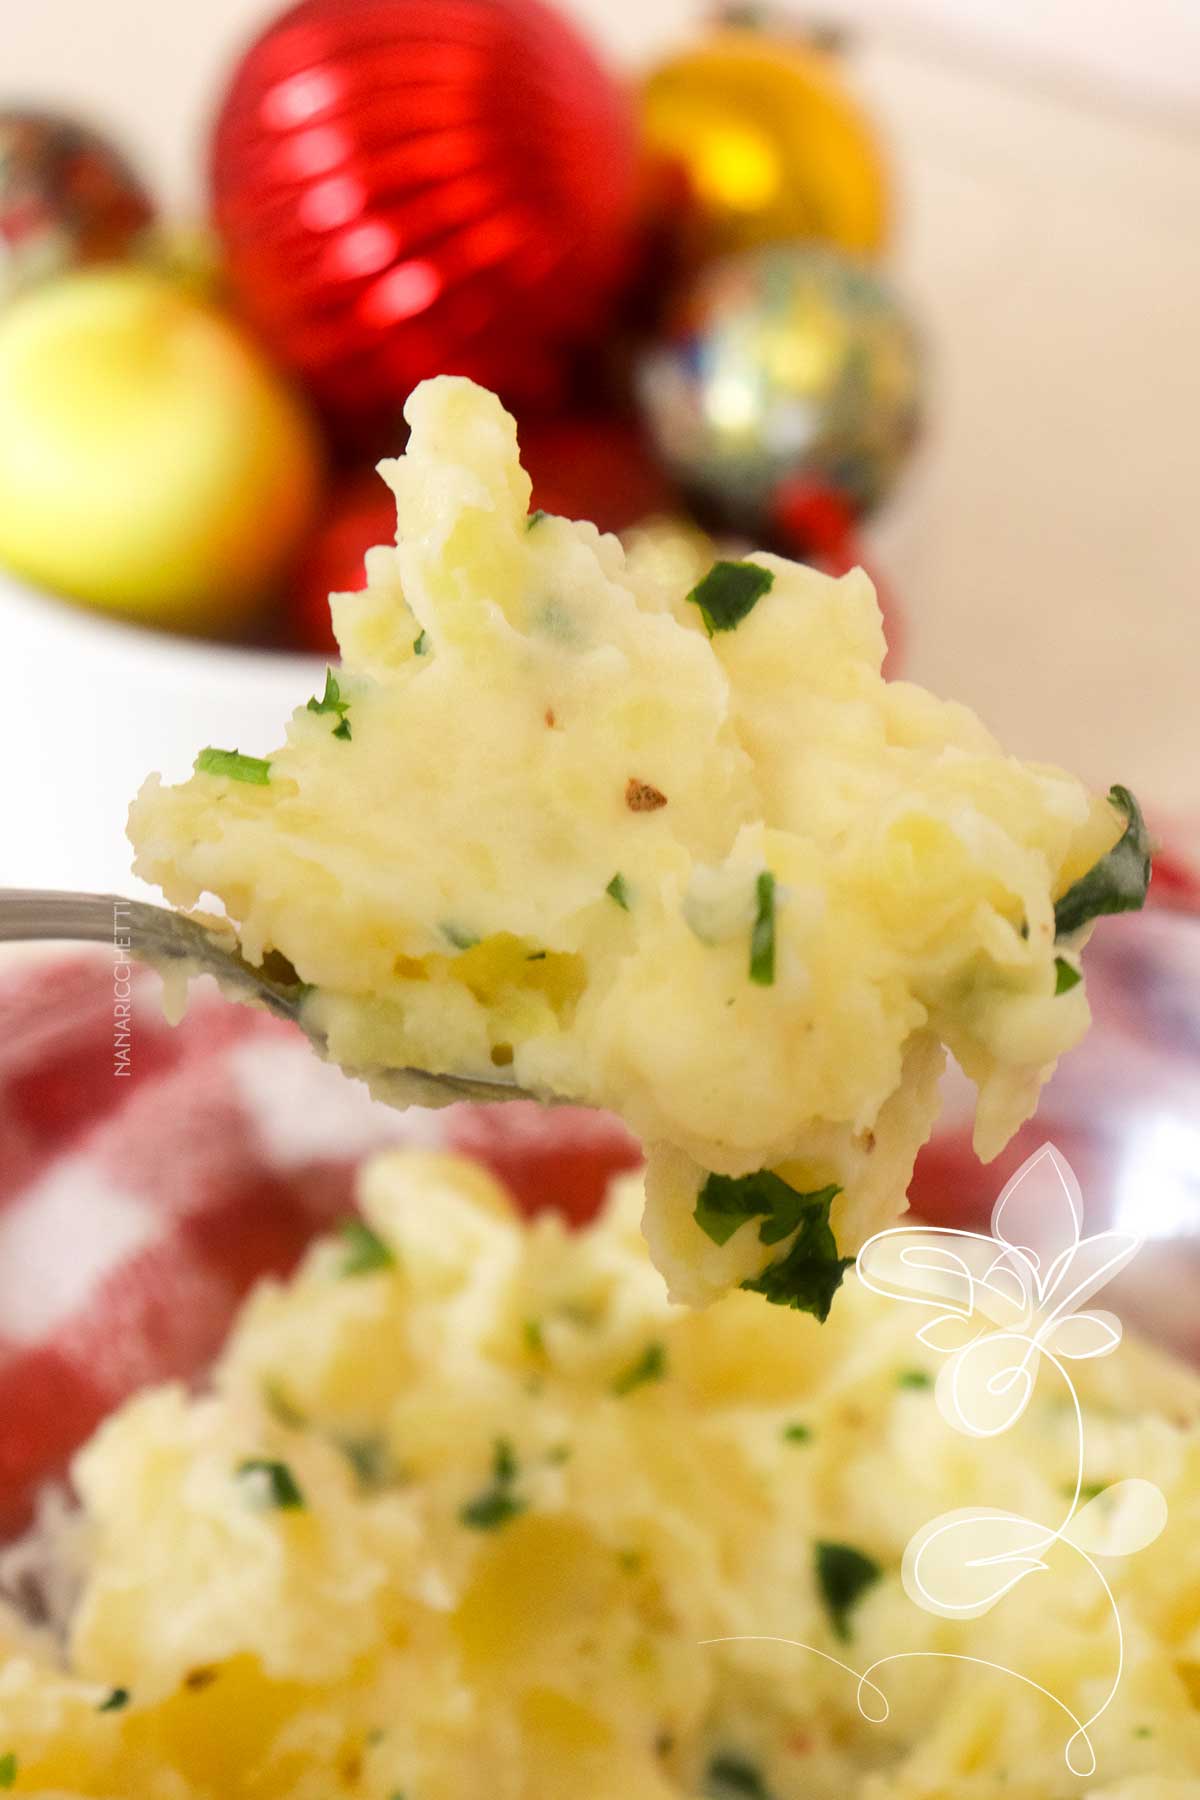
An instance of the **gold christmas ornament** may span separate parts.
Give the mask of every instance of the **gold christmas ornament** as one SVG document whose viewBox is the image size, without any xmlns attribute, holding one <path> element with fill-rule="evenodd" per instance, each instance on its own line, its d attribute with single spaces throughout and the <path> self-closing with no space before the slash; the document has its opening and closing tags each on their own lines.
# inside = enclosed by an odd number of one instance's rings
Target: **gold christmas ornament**
<svg viewBox="0 0 1200 1800">
<path fill-rule="evenodd" d="M 868 119 L 847 89 L 834 59 L 806 42 L 748 29 L 722 28 L 705 42 L 659 65 L 645 81 L 643 100 L 645 130 L 650 149 L 681 170 L 692 207 L 684 227 L 685 251 L 703 257 L 780 240 L 816 239 L 865 256 L 879 252 L 887 237 L 889 216 L 888 182 L 882 154 Z"/>
</svg>

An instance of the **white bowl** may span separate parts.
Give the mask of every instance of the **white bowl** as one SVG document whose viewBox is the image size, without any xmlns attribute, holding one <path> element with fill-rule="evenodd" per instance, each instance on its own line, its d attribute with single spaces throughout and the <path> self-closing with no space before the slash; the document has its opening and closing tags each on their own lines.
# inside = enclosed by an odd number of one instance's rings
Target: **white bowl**
<svg viewBox="0 0 1200 1800">
<path fill-rule="evenodd" d="M 68 888 L 146 896 L 152 892 L 132 876 L 125 827 L 128 804 L 149 771 L 176 781 L 190 772 L 197 751 L 208 743 L 261 755 L 277 747 L 290 711 L 322 686 L 324 659 L 195 641 L 112 620 L 29 588 L 0 572 L 0 617 L 5 655 L 0 720 L 0 885 Z"/>
</svg>

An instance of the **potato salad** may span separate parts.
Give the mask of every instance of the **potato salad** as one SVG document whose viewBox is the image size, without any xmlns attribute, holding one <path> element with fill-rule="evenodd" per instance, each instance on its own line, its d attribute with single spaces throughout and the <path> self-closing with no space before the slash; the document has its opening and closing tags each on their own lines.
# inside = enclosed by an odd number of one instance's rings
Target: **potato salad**
<svg viewBox="0 0 1200 1800">
<path fill-rule="evenodd" d="M 494 396 L 462 379 L 437 378 L 410 396 L 408 451 L 381 471 L 397 495 L 398 541 L 369 553 L 367 590 L 332 600 L 342 664 L 294 712 L 281 747 L 208 745 L 182 786 L 148 780 L 130 811 L 137 872 L 183 908 L 217 896 L 252 963 L 270 957 L 293 973 L 307 1023 L 335 1061 L 371 1080 L 390 1067 L 453 1072 L 617 1110 L 647 1146 L 647 1240 L 675 1298 L 698 1305 L 738 1285 L 823 1317 L 855 1249 L 902 1210 L 915 1154 L 931 1130 L 947 1051 L 978 1087 L 977 1151 L 990 1158 L 1034 1108 L 1041 1084 L 1089 1023 L 1078 952 L 1096 914 L 1141 904 L 1150 866 L 1137 802 L 1122 788 L 1097 798 L 1069 773 L 1012 758 L 966 708 L 880 674 L 885 642 L 872 585 L 861 571 L 836 580 L 768 553 L 714 564 L 689 589 L 589 524 L 531 512 L 513 423 Z"/>
<path fill-rule="evenodd" d="M 1124 1627 L 1124 1675 L 1093 1730 L 1097 1777 L 1078 1781 L 1065 1767 L 1066 1706 L 1083 1717 L 1101 1702 L 1118 1658 L 1112 1613 L 1095 1572 L 1064 1543 L 984 1617 L 957 1622 L 920 1610 L 901 1586 L 905 1541 L 944 1508 L 985 1504 L 1056 1524 L 1067 1512 L 1076 1475 L 1077 1419 L 1061 1383 L 1043 1369 L 1028 1412 L 1012 1435 L 968 1438 L 947 1428 L 932 1391 L 939 1359 L 915 1340 L 920 1316 L 849 1278 L 827 1324 L 734 1292 L 701 1311 L 670 1304 L 639 1233 L 640 1178 L 623 1177 L 595 1225 L 572 1232 L 552 1213 L 524 1223 L 489 1176 L 464 1160 L 408 1151 L 366 1167 L 357 1218 L 316 1246 L 291 1282 L 264 1284 L 249 1301 L 209 1391 L 148 1390 L 103 1426 L 73 1470 L 82 1510 L 48 1533 L 53 1566 L 76 1584 L 60 1639 L 0 1618 L 0 1784 L 22 1800 L 799 1800 L 1196 1800 L 1200 1793 L 1200 1407 L 1196 1378 L 1130 1342 L 1101 1363 L 1077 1362 L 1088 1494 L 1135 1473 L 1163 1490 L 1170 1521 L 1156 1544 L 1106 1564 Z M 855 1674 L 879 1660 L 886 1721 L 862 1716 Z"/>
</svg>

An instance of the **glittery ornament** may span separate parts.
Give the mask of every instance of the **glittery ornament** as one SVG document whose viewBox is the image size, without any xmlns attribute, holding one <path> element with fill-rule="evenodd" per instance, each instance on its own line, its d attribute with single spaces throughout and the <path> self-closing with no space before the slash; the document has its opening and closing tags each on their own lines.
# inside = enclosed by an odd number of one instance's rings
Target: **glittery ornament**
<svg viewBox="0 0 1200 1800">
<path fill-rule="evenodd" d="M 638 369 L 638 388 L 648 429 L 670 472 L 724 521 L 748 531 L 759 528 L 781 481 L 803 475 L 834 491 L 859 515 L 880 501 L 898 475 L 916 433 L 921 402 L 922 362 L 914 327 L 882 277 L 844 255 L 819 247 L 775 246 L 730 259 L 702 272 L 685 294 L 663 339 L 644 354 Z"/>
<path fill-rule="evenodd" d="M 104 137 L 72 119 L 41 111 L 8 108 L 0 110 L 0 305 L 19 291 L 75 266 L 126 257 L 154 214 L 150 197 L 127 162 Z"/>
<path fill-rule="evenodd" d="M 764 243 L 816 239 L 862 255 L 877 252 L 887 235 L 888 187 L 883 158 L 867 118 L 849 92 L 835 60 L 801 39 L 758 30 L 725 28 L 657 67 L 644 84 L 643 117 L 649 149 L 683 172 L 690 201 L 674 220 L 686 255 L 701 259 Z"/>
<path fill-rule="evenodd" d="M 304 0 L 273 23 L 245 55 L 221 104 L 211 151 L 214 217 L 237 299 L 267 340 L 336 418 L 381 426 L 391 450 L 400 406 L 415 382 L 437 372 L 467 373 L 512 400 L 552 398 L 560 389 L 565 351 L 604 327 L 632 254 L 638 187 L 637 138 L 632 104 L 574 28 L 536 0 Z"/>
</svg>

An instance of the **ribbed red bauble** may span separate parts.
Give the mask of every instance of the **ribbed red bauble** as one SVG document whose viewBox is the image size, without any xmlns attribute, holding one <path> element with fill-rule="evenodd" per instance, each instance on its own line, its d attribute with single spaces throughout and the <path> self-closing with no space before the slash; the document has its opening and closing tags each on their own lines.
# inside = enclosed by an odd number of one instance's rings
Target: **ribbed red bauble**
<svg viewBox="0 0 1200 1800">
<path fill-rule="evenodd" d="M 469 374 L 513 400 L 545 400 L 556 393 L 565 349 L 601 331 L 632 256 L 640 176 L 636 128 L 628 97 L 573 27 L 538 0 L 303 0 L 273 23 L 247 52 L 234 74 L 215 125 L 211 170 L 214 217 L 239 305 L 333 415 L 363 422 L 392 420 L 416 381 L 440 372 Z"/>
</svg>

